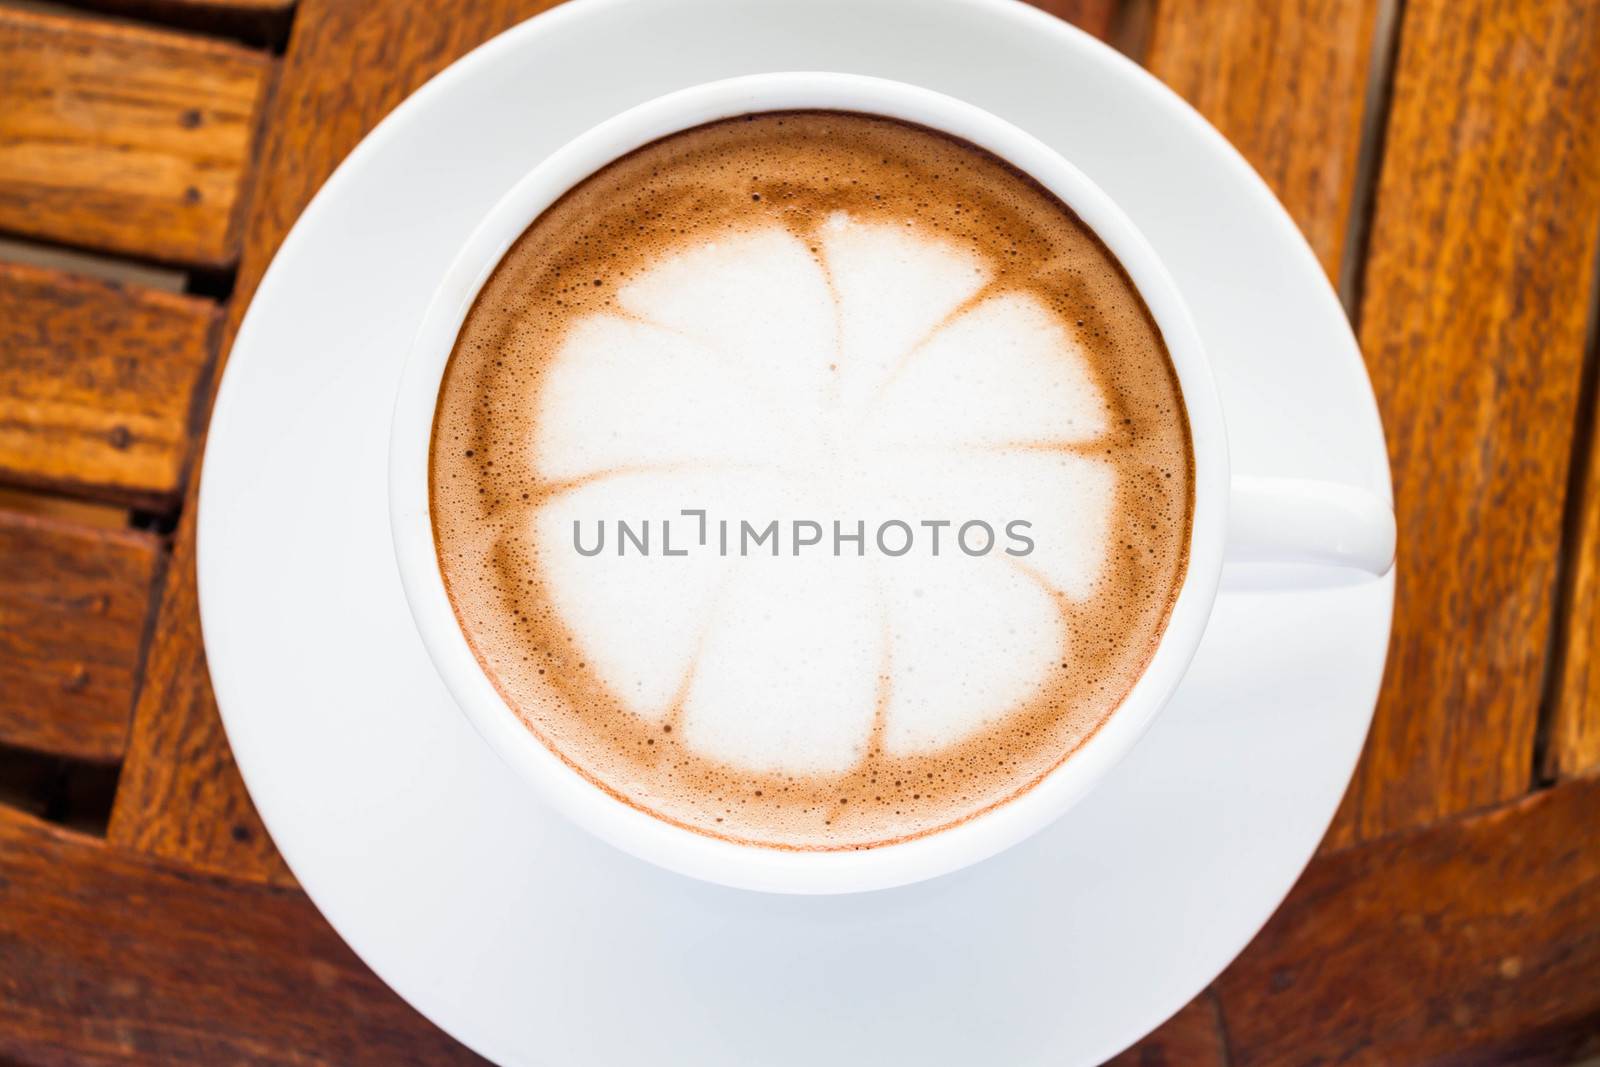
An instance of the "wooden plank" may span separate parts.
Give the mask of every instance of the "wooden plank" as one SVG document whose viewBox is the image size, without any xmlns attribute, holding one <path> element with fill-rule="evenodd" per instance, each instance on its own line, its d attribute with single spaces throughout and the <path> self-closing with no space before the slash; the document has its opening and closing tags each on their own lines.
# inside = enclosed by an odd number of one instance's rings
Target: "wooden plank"
<svg viewBox="0 0 1600 1067">
<path fill-rule="evenodd" d="M 1600 851 L 1593 847 L 1595 826 L 1600 825 L 1600 781 L 1579 779 L 1494 812 L 1413 831 L 1316 859 L 1266 928 L 1217 983 L 1234 1065 L 1293 1064 L 1568 1063 L 1581 1053 L 1600 1054 Z"/>
<path fill-rule="evenodd" d="M 1386 680 L 1361 771 L 1339 834 L 1369 838 L 1517 797 L 1530 785 L 1550 621 L 1600 214 L 1600 134 L 1591 118 L 1600 111 L 1600 3 L 1415 0 L 1405 6 L 1395 87 L 1364 283 L 1359 332 L 1385 422 L 1395 479 L 1400 550 L 1398 603 Z"/>
<path fill-rule="evenodd" d="M 1153 1032 L 1122 1053 L 1106 1062 L 1105 1067 L 1229 1067 L 1229 1060 L 1214 994 L 1208 990 L 1185 1006 Z"/>
<path fill-rule="evenodd" d="M 1377 0 L 1159 0 L 1151 33 L 1147 66 L 1184 97 L 1225 134 L 1264 177 L 1299 224 L 1331 278 L 1338 276 L 1354 193 Z"/>
<path fill-rule="evenodd" d="M 1564 614 L 1558 621 L 1558 646 L 1554 672 L 1556 683 L 1542 770 L 1549 779 L 1600 772 L 1600 419 L 1594 419 L 1585 438 L 1580 442 L 1585 460 L 1581 474 L 1573 541 L 1567 549 L 1567 573 L 1560 603 Z M 1591 335 L 1600 340 L 1600 307 L 1592 309 Z"/>
<path fill-rule="evenodd" d="M 0 8 L 0 227 L 18 234 L 167 261 L 222 267 L 235 261 L 238 245 L 236 215 L 271 70 L 271 56 L 228 44 L 139 27 Z"/>
<path fill-rule="evenodd" d="M 0 879 L 6 905 L 0 909 L 0 1061 L 34 1064 L 104 1065 L 166 1063 L 429 1064 L 482 1062 L 412 1011 L 356 958 L 299 892 L 212 879 L 115 849 L 0 808 Z"/>
<path fill-rule="evenodd" d="M 221 320 L 220 308 L 205 299 L 81 278 L 45 269 L 0 263 L 0 476 L 17 481 L 141 501 L 172 501 L 179 492 L 193 437 L 191 415 Z"/>
<path fill-rule="evenodd" d="M 144 533 L 83 527 L 57 520 L 0 512 L 0 742 L 88 760 L 113 761 L 121 757 L 125 746 L 146 624 L 161 554 L 158 540 Z"/>
</svg>

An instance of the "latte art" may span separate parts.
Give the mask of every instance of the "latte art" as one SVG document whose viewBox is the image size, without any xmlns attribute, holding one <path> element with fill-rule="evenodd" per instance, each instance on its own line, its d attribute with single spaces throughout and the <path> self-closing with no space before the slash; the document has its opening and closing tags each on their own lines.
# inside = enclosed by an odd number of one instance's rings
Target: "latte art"
<svg viewBox="0 0 1600 1067">
<path fill-rule="evenodd" d="M 1187 424 L 1161 337 L 1117 263 L 1063 205 L 1001 161 L 933 131 L 867 116 L 807 111 L 715 123 L 653 144 L 599 172 L 542 215 L 509 252 L 469 313 L 445 376 L 432 444 L 431 497 L 441 570 L 468 641 L 504 697 L 547 746 L 596 784 L 651 814 L 703 832 L 781 848 L 863 848 L 933 831 L 1007 801 L 1048 773 L 1112 713 L 1152 655 L 1184 572 L 1193 483 Z"/>
</svg>

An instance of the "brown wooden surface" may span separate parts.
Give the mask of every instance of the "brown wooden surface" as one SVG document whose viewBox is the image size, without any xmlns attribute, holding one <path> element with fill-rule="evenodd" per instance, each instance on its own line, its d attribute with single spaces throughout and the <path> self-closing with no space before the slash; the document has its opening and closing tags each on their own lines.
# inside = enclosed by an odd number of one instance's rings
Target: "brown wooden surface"
<svg viewBox="0 0 1600 1067">
<path fill-rule="evenodd" d="M 143 533 L 98 529 L 0 510 L 0 743 L 94 761 L 115 761 L 123 754 L 159 558 L 157 540 Z"/>
<path fill-rule="evenodd" d="M 299 893 L 207 877 L 114 849 L 0 808 L 0 1060 L 33 1065 L 86 1065 L 190 1062 L 200 1064 L 436 1064 L 480 1062 L 445 1035 L 426 1026 L 353 955 Z"/>
<path fill-rule="evenodd" d="M 1595 368 L 1584 369 L 1600 211 L 1599 0 L 1404 0 L 1398 26 L 1378 17 L 1378 0 L 1038 0 L 1143 60 L 1226 132 L 1284 200 L 1332 277 L 1345 278 L 1390 437 L 1402 531 L 1400 603 L 1389 676 L 1366 760 L 1327 845 L 1276 919 L 1219 983 L 1114 1062 L 1120 1064 L 1563 1063 L 1600 1047 L 1600 791 L 1595 689 L 1600 493 L 1591 421 Z M 276 246 L 332 167 L 394 104 L 461 53 L 551 0 L 467 0 L 447 7 L 390 0 L 248 0 L 83 0 L 83 6 L 210 34 L 0 9 L 0 231 L 199 268 L 201 297 L 70 278 L 71 267 L 0 267 L 0 1063 L 449 1062 L 465 1053 L 396 999 L 354 960 L 294 886 L 238 779 L 206 676 L 193 587 L 195 462 L 214 379 L 206 364 L 228 341 Z M 18 814 L 20 808 L 91 832 L 69 833 Z M 1529 797 L 1541 775 L 1567 779 Z"/>
<path fill-rule="evenodd" d="M 1338 276 L 1352 206 L 1377 0 L 1166 0 L 1158 5 L 1146 65 L 1216 125 L 1260 172 L 1299 224 L 1330 276 Z"/>
<path fill-rule="evenodd" d="M 0 263 L 0 477 L 16 481 L 158 502 L 178 493 L 189 456 L 196 391 L 209 360 L 220 321 L 219 306 L 205 299 L 80 278 L 55 271 Z"/>
<path fill-rule="evenodd" d="M 1414 0 L 1407 4 L 1363 291 L 1359 333 L 1389 437 L 1400 539 L 1399 595 L 1386 681 L 1350 813 L 1357 836 L 1373 836 L 1513 799 L 1530 787 L 1569 468 L 1600 217 L 1600 3 Z"/>
<path fill-rule="evenodd" d="M 1543 773 L 1552 778 L 1600 772 L 1600 468 L 1595 449 L 1600 446 L 1600 420 L 1594 420 L 1584 438 L 1575 499 L 1569 503 L 1576 519 L 1571 531 L 1575 543 L 1570 555 L 1561 605 L 1563 613 L 1555 672 L 1554 703 L 1543 764 Z M 1600 354 L 1592 351 L 1588 354 L 1591 364 Z"/>
<path fill-rule="evenodd" d="M 1600 814 L 1600 780 L 1570 782 L 1489 814 L 1408 833 L 1315 860 L 1270 924 L 1219 981 L 1233 1064 L 1417 1064 L 1456 1058 L 1484 1064 L 1566 1062 L 1582 1054 L 1600 1054 L 1600 852 L 1593 837 Z"/>
<path fill-rule="evenodd" d="M 232 45 L 191 36 L 0 7 L 0 230 L 156 259 L 217 266 L 233 262 L 237 246 L 236 208 L 250 158 L 271 68 L 270 57 Z"/>
</svg>

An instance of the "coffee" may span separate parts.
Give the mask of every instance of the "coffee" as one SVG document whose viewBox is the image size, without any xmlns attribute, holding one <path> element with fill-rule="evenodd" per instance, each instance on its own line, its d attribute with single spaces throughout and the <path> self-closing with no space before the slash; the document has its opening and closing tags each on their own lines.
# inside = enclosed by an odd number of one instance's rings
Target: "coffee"
<svg viewBox="0 0 1600 1067">
<path fill-rule="evenodd" d="M 471 648 L 504 699 L 548 749 L 612 796 L 674 824 L 735 841 L 789 849 L 863 849 L 953 826 L 1022 794 L 1063 761 L 1113 713 L 1154 654 L 1185 573 L 1195 488 L 1188 424 L 1175 374 L 1156 325 L 1118 262 L 1066 206 L 1021 172 L 974 146 L 928 129 L 874 116 L 821 111 L 768 113 L 711 123 L 655 142 L 598 171 L 542 214 L 510 248 L 468 312 L 443 379 L 430 449 L 430 493 L 436 548 L 448 595 Z"/>
</svg>

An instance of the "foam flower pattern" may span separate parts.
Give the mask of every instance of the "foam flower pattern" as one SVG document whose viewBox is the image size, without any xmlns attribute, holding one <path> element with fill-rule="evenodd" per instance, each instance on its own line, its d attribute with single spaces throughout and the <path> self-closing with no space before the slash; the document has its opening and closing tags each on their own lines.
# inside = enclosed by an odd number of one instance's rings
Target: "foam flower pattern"
<svg viewBox="0 0 1600 1067">
<path fill-rule="evenodd" d="M 678 722 L 684 744 L 699 755 L 757 772 L 844 773 L 879 743 L 890 756 L 928 754 L 971 737 L 1036 696 L 1070 653 L 1064 604 L 1089 599 L 1104 568 L 1118 473 L 1093 447 L 1109 430 L 1109 411 L 1083 348 L 1060 317 L 1027 289 L 998 285 L 988 260 L 916 226 L 860 221 L 838 212 L 808 242 L 777 225 L 687 247 L 620 287 L 612 310 L 580 320 L 563 340 L 540 394 L 534 444 L 538 475 L 557 489 L 535 516 L 531 533 L 546 568 L 551 602 L 591 667 L 629 711 L 649 723 Z M 818 522 L 827 532 L 821 544 L 798 552 L 721 555 L 716 549 L 718 518 Z M 573 523 L 673 518 L 672 538 L 689 555 L 607 551 L 587 558 L 573 550 Z M 922 520 L 976 520 L 1000 532 L 1011 519 L 1031 522 L 1032 553 L 968 555 L 957 547 L 954 526 L 942 529 L 937 554 Z M 874 529 L 891 518 L 909 523 L 917 533 L 909 553 L 886 558 L 871 543 Z M 832 521 L 866 524 L 867 550 L 832 554 Z M 711 522 L 705 547 L 685 509 L 705 509 Z"/>
</svg>

